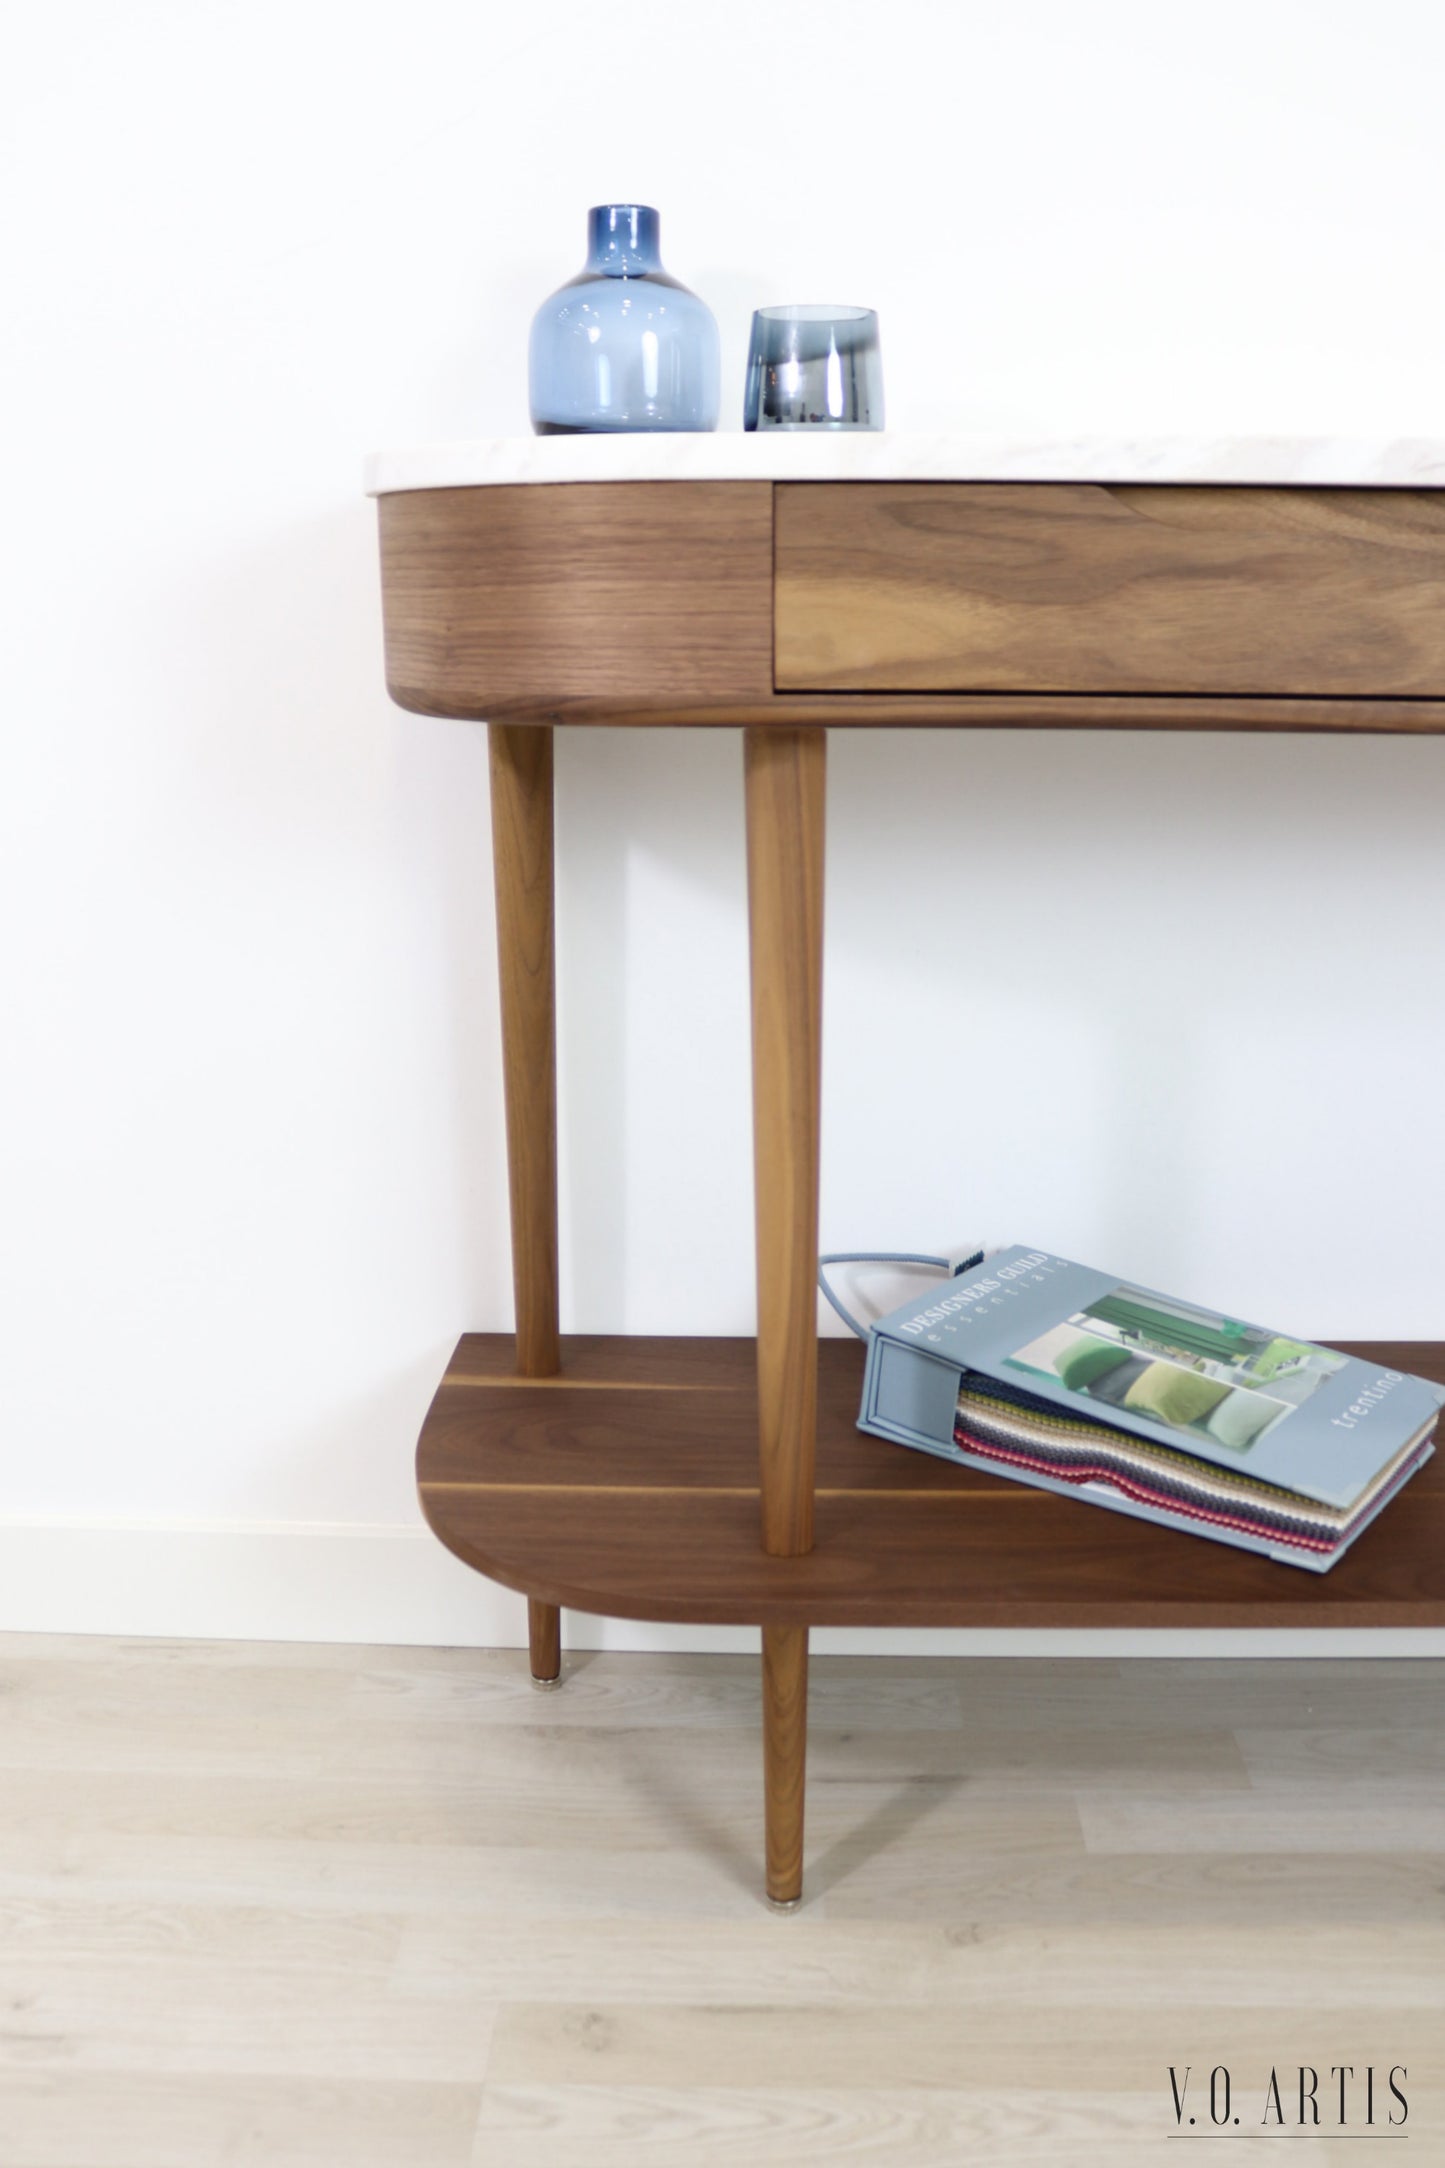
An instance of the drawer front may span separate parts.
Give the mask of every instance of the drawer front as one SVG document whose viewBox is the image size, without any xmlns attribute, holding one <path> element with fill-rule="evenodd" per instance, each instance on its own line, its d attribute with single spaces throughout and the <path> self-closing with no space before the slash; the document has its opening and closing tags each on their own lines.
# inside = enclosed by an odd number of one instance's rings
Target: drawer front
<svg viewBox="0 0 1445 2168">
<path fill-rule="evenodd" d="M 1445 696 L 1445 492 L 1132 485 L 784 483 L 775 486 L 775 685 L 779 691 L 1109 693 L 1410 698 Z"/>
</svg>

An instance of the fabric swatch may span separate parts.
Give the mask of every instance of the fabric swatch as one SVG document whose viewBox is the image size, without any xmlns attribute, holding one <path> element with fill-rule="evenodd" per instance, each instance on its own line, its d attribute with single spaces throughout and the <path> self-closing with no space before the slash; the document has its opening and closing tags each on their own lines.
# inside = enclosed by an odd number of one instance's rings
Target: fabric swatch
<svg viewBox="0 0 1445 2168">
<path fill-rule="evenodd" d="M 1414 1471 L 1425 1440 L 1418 1436 L 1406 1443 L 1347 1508 L 1330 1508 L 1244 1474 L 1216 1468 L 1185 1452 L 1155 1444 L 1041 1406 L 1027 1407 L 996 1395 L 990 1382 L 965 1374 L 956 1404 L 954 1442 L 963 1450 L 1016 1470 L 1047 1474 L 1070 1484 L 1106 1483 L 1132 1499 L 1197 1519 L 1325 1554 L 1347 1540 L 1357 1524 Z"/>
</svg>

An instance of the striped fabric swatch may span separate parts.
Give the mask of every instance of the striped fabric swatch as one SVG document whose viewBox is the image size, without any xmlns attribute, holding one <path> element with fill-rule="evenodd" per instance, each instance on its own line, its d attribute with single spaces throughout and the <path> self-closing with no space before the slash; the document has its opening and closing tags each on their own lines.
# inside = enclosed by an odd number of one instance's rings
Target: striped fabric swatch
<svg viewBox="0 0 1445 2168">
<path fill-rule="evenodd" d="M 957 1446 L 998 1464 L 1080 1485 L 1103 1483 L 1133 1500 L 1204 1522 L 1320 1553 L 1335 1550 L 1369 1511 L 1408 1474 L 1434 1423 L 1405 1443 L 1348 1508 L 1337 1510 L 1284 1489 L 1221 1470 L 1200 1459 L 1100 1424 L 1078 1420 L 1041 1401 L 1029 1401 L 1018 1391 L 998 1392 L 992 1380 L 966 1373 L 957 1399 L 954 1435 Z"/>
</svg>

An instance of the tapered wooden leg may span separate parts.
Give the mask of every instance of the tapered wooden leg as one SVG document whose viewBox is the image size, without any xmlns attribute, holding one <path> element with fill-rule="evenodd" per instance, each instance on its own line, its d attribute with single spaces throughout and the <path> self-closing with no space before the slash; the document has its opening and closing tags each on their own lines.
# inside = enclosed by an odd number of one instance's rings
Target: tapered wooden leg
<svg viewBox="0 0 1445 2168">
<path fill-rule="evenodd" d="M 552 731 L 547 728 L 493 724 L 489 728 L 493 844 L 518 1374 L 534 1377 L 552 1375 L 560 1366 L 558 1309 Z M 556 1606 L 529 1599 L 529 1630 L 532 1678 L 541 1687 L 560 1684 L 560 1612 Z"/>
<path fill-rule="evenodd" d="M 801 1556 L 812 1548 L 817 1374 L 816 1330 L 824 814 L 826 735 L 823 730 L 754 728 L 744 732 L 751 962 L 755 1205 L 757 1257 L 762 1543 L 772 1556 Z"/>
<path fill-rule="evenodd" d="M 791 1907 L 799 1901 L 802 1889 L 807 1705 L 808 1628 L 766 1625 L 762 1630 L 763 1729 L 766 1837 L 766 1886 L 769 1903 L 777 1907 Z"/>
<path fill-rule="evenodd" d="M 541 1689 L 550 1689 L 561 1684 L 560 1607 L 535 1599 L 528 1599 L 530 1666 L 533 1684 Z"/>
<path fill-rule="evenodd" d="M 752 1009 L 755 1209 L 757 1245 L 761 1532 L 764 1551 L 784 1558 L 812 1549 L 817 1384 L 816 1295 L 818 1209 L 824 815 L 826 740 L 825 731 L 754 729 L 745 732 Z M 803 1857 L 808 1628 L 763 1626 L 762 1659 L 767 1894 L 771 1904 L 790 1907 L 801 1899 Z"/>
<path fill-rule="evenodd" d="M 493 724 L 489 727 L 493 843 L 518 1371 L 525 1376 L 549 1376 L 559 1368 L 558 1318 L 552 732 L 547 728 Z"/>
</svg>

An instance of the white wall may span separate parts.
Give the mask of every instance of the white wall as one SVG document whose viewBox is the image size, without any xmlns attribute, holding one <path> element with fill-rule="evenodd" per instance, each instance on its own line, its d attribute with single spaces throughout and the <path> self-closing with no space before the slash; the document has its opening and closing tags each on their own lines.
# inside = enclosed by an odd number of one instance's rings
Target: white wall
<svg viewBox="0 0 1445 2168">
<path fill-rule="evenodd" d="M 737 426 L 748 310 L 766 299 L 856 298 L 881 309 L 890 419 L 898 428 L 1445 434 L 1438 99 L 1445 19 L 1430 5 L 1254 0 L 1186 10 L 1111 1 L 747 10 L 562 0 L 535 11 L 454 1 L 92 5 L 7 10 L 3 141 L 5 761 L 0 827 L 3 1000 L 0 1619 L 13 1624 L 393 1635 L 510 1633 L 517 1616 L 417 1531 L 409 1473 L 414 1432 L 456 1333 L 509 1321 L 483 731 L 395 712 L 382 691 L 373 518 L 358 489 L 370 446 L 525 429 L 525 331 L 535 304 L 580 262 L 584 208 L 617 197 L 659 205 L 667 263 L 711 300 L 723 326 L 726 426 Z M 1445 741 L 839 734 L 831 752 L 824 1239 L 835 1245 L 1025 1238 L 1320 1335 L 1441 1334 Z M 745 1332 L 752 1327 L 740 754 L 733 735 L 575 733 L 559 745 L 564 1323 L 588 1328 Z"/>
</svg>

